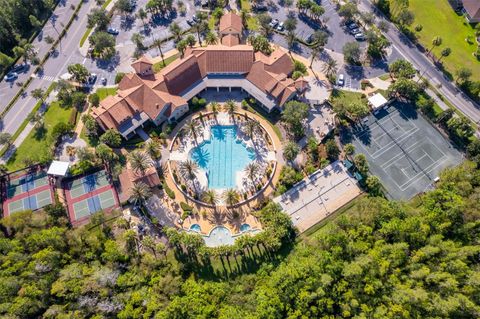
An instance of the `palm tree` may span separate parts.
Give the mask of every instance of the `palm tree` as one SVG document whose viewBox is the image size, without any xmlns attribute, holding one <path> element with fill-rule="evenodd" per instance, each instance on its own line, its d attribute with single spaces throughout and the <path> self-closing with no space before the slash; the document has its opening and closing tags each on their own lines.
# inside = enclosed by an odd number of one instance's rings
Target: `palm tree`
<svg viewBox="0 0 480 319">
<path fill-rule="evenodd" d="M 196 173 L 198 173 L 198 164 L 195 162 L 191 160 L 187 160 L 179 163 L 179 171 L 182 176 L 185 180 L 187 180 L 191 181 L 194 186 L 196 192 L 195 179 L 196 181 Z"/>
<path fill-rule="evenodd" d="M 329 58 L 323 67 L 323 71 L 328 78 L 330 78 L 336 74 L 338 69 L 338 66 L 336 60 Z"/>
<path fill-rule="evenodd" d="M 240 202 L 240 195 L 237 190 L 233 189 L 228 189 L 223 193 L 223 197 L 227 206 L 232 206 Z"/>
<path fill-rule="evenodd" d="M 286 160 L 291 161 L 293 161 L 296 157 L 298 154 L 300 150 L 298 145 L 294 142 L 288 142 L 285 146 L 283 152 L 283 154 Z"/>
<path fill-rule="evenodd" d="M 318 56 L 324 49 L 323 46 L 321 46 L 317 44 L 315 44 L 311 49 L 311 57 L 310 66 L 309 66 L 311 69 L 314 61 Z"/>
<path fill-rule="evenodd" d="M 141 175 L 144 175 L 146 171 L 152 164 L 151 158 L 150 158 L 146 152 L 136 150 L 129 154 L 128 159 L 130 163 L 132 169 L 136 174 L 141 173 Z"/>
<path fill-rule="evenodd" d="M 259 124 L 258 121 L 254 120 L 249 120 L 244 124 L 245 134 L 251 138 L 253 142 L 255 133 L 257 132 L 259 128 Z"/>
<path fill-rule="evenodd" d="M 140 205 L 144 204 L 147 200 L 147 199 L 151 197 L 152 193 L 149 187 L 149 186 L 142 182 L 138 182 L 134 184 L 134 185 L 131 189 L 131 194 L 130 198 L 134 204 L 139 205 Z"/>
<path fill-rule="evenodd" d="M 175 40 L 175 42 L 177 42 L 181 41 L 182 37 L 183 30 L 181 28 L 176 22 L 174 22 L 170 25 L 169 29 Z"/>
<path fill-rule="evenodd" d="M 189 120 L 185 125 L 185 127 L 184 127 L 187 132 L 191 134 L 195 142 L 196 144 L 197 142 L 197 137 L 200 132 L 200 128 L 196 120 Z"/>
<path fill-rule="evenodd" d="M 161 146 L 157 140 L 151 140 L 150 142 L 146 143 L 145 147 L 145 151 L 152 160 L 158 161 L 161 157 Z"/>
<path fill-rule="evenodd" d="M 251 180 L 254 185 L 257 176 L 259 172 L 259 167 L 257 163 L 253 162 L 249 164 L 245 167 L 246 178 L 247 177 L 250 181 Z"/>
<path fill-rule="evenodd" d="M 208 25 L 205 21 L 201 20 L 193 25 L 192 29 L 197 33 L 198 41 L 200 46 L 202 45 L 201 36 L 201 34 L 207 30 L 208 30 Z"/>
<path fill-rule="evenodd" d="M 216 117 L 220 108 L 220 104 L 218 102 L 214 101 L 210 103 L 210 107 L 216 119 Z"/>
<path fill-rule="evenodd" d="M 217 195 L 215 191 L 211 189 L 209 189 L 202 194 L 202 200 L 206 203 L 214 206 L 214 209 L 218 203 L 219 200 Z"/>
<path fill-rule="evenodd" d="M 441 52 L 441 56 L 438 60 L 437 62 L 440 62 L 444 57 L 448 57 L 451 54 L 452 50 L 448 47 L 446 48 L 444 48 Z"/>
<path fill-rule="evenodd" d="M 38 88 L 31 91 L 31 96 L 37 100 L 40 100 L 42 104 L 44 103 L 44 99 L 45 91 L 43 88 Z"/>
<path fill-rule="evenodd" d="M 228 100 L 225 104 L 224 107 L 225 111 L 229 114 L 232 119 L 234 119 L 234 114 L 237 108 L 236 102 L 232 100 Z"/>
<path fill-rule="evenodd" d="M 164 57 L 162 47 L 163 41 L 160 39 L 156 39 L 153 41 L 153 45 L 156 46 L 159 51 L 159 53 L 161 57 L 163 66 L 165 66 L 166 65 L 164 59 Z"/>
<path fill-rule="evenodd" d="M 427 56 L 429 55 L 434 48 L 441 45 L 442 43 L 443 42 L 441 37 L 437 36 L 435 36 L 432 40 L 432 46 L 428 52 L 427 51 Z"/>
<path fill-rule="evenodd" d="M 217 44 L 218 40 L 218 38 L 214 32 L 208 31 L 205 37 L 205 41 L 207 44 L 208 45 L 212 45 Z"/>
</svg>

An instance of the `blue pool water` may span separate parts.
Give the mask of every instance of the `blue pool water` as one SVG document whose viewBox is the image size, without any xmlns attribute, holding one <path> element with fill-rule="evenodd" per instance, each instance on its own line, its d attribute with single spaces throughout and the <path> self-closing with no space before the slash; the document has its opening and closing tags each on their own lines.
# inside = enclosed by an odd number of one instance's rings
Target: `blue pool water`
<svg viewBox="0 0 480 319">
<path fill-rule="evenodd" d="M 225 245 L 233 245 L 235 241 L 235 239 L 232 235 L 229 229 L 223 226 L 215 226 L 217 227 L 213 228 L 208 236 L 204 236 L 204 240 L 207 247 L 215 247 Z"/>
<path fill-rule="evenodd" d="M 248 224 L 242 224 L 240 227 L 240 231 L 243 232 L 249 231 L 251 228 L 252 227 Z"/>
<path fill-rule="evenodd" d="M 201 226 L 198 224 L 193 224 L 190 226 L 190 230 L 197 232 L 201 232 Z"/>
<path fill-rule="evenodd" d="M 224 189 L 236 187 L 236 172 L 241 171 L 255 158 L 255 154 L 253 150 L 247 147 L 239 141 L 237 141 L 237 127 L 233 125 L 229 126 L 211 126 L 211 136 L 209 141 L 205 141 L 191 151 L 190 155 L 191 159 L 198 163 L 199 167 L 203 169 L 207 172 L 208 180 L 208 187 L 211 189 Z"/>
</svg>

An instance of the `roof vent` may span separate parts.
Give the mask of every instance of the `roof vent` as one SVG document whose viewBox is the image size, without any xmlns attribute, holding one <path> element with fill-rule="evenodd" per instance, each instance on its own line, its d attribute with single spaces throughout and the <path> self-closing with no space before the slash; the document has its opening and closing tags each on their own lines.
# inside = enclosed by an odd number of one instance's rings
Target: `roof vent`
<svg viewBox="0 0 480 319">
<path fill-rule="evenodd" d="M 159 104 L 157 102 L 156 104 L 156 108 L 158 111 L 159 107 Z"/>
</svg>

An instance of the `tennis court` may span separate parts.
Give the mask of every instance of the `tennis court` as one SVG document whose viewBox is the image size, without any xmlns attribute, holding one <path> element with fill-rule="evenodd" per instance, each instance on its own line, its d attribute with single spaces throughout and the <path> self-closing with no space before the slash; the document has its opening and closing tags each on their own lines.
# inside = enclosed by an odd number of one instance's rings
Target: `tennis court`
<svg viewBox="0 0 480 319">
<path fill-rule="evenodd" d="M 81 196 L 94 191 L 102 187 L 109 185 L 109 182 L 106 175 L 105 171 L 102 171 L 86 176 L 85 177 L 78 179 L 72 181 L 69 187 L 70 197 L 73 198 L 77 198 Z"/>
<path fill-rule="evenodd" d="M 391 197 L 395 199 L 409 199 L 417 194 L 430 188 L 441 170 L 447 167 L 457 165 L 463 160 L 462 154 L 425 119 L 410 105 L 401 103 L 394 103 L 375 114 L 371 114 L 342 137 L 344 143 L 351 143 L 356 147 L 356 152 L 365 154 L 369 163 L 371 173 L 379 177 Z"/>
<path fill-rule="evenodd" d="M 99 194 L 77 202 L 73 204 L 73 208 L 76 219 L 79 219 L 90 215 L 96 212 L 110 208 L 116 205 L 116 203 L 112 189 L 107 191 Z"/>
<path fill-rule="evenodd" d="M 88 220 L 89 216 L 101 210 L 108 210 L 119 206 L 117 195 L 113 186 L 110 182 L 106 172 L 104 170 L 66 182 L 66 198 L 68 206 L 70 218 L 73 224 L 78 224 Z"/>
<path fill-rule="evenodd" d="M 36 210 L 53 203 L 53 191 L 48 181 L 48 177 L 45 171 L 41 170 L 42 171 L 15 173 L 18 175 L 9 175 L 4 184 L 3 203 L 4 216 L 7 216 L 18 211 L 29 210 Z"/>
<path fill-rule="evenodd" d="M 20 199 L 8 202 L 8 210 L 10 214 L 18 211 L 29 210 L 35 210 L 50 204 L 52 204 L 51 194 L 50 190 L 45 190 L 27 197 Z"/>
</svg>

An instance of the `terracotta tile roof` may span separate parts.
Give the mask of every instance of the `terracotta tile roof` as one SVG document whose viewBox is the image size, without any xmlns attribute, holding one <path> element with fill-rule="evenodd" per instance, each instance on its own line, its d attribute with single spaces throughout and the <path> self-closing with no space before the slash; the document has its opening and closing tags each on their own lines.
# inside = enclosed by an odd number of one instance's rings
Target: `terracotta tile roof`
<svg viewBox="0 0 480 319">
<path fill-rule="evenodd" d="M 223 15 L 220 20 L 219 23 L 219 32 L 222 33 L 242 33 L 243 29 L 243 25 L 241 17 L 232 12 Z"/>
<path fill-rule="evenodd" d="M 275 73 L 281 73 L 290 74 L 293 70 L 293 64 L 292 60 L 288 54 L 280 49 L 277 49 L 272 52 L 270 56 L 267 56 L 260 52 L 255 52 L 255 59 L 264 63 L 265 65 L 265 70 Z"/>
<path fill-rule="evenodd" d="M 232 34 L 228 34 L 224 36 L 223 36 L 221 40 L 222 45 L 223 45 L 231 47 L 239 44 L 240 42 L 238 36 Z"/>
<path fill-rule="evenodd" d="M 173 63 L 166 67 L 162 73 L 164 76 L 166 85 L 169 92 L 174 95 L 178 95 L 184 91 L 189 87 L 198 81 L 200 81 L 203 77 L 198 64 L 196 56 L 191 55 L 181 60 L 178 60 L 174 67 L 170 67 Z"/>
<path fill-rule="evenodd" d="M 161 114 L 168 117 L 175 108 L 187 104 L 186 100 L 179 95 L 200 81 L 210 73 L 236 73 L 245 74 L 247 79 L 260 90 L 274 99 L 280 106 L 294 94 L 297 88 L 304 86 L 304 81 L 295 82 L 287 76 L 293 71 L 293 62 L 287 53 L 278 49 L 269 56 L 254 52 L 252 46 L 239 44 L 234 46 L 218 45 L 188 49 L 183 59 L 176 60 L 156 74 L 148 73 L 138 74 L 134 73 L 126 75 L 119 84 L 119 89 L 117 95 L 103 100 L 98 107 L 93 109 L 93 115 L 108 128 L 118 128 L 122 122 L 129 123 L 125 121 L 137 114 L 145 114 L 154 121 Z M 133 63 L 137 65 L 149 65 L 150 61 L 144 57 Z M 235 36 L 227 34 L 226 39 L 233 40 Z"/>
<path fill-rule="evenodd" d="M 252 46 L 242 45 L 231 47 L 220 45 L 215 45 L 202 48 L 194 49 L 192 53 L 195 55 L 199 55 L 198 51 L 203 51 L 202 58 L 204 55 L 204 59 L 199 59 L 199 63 L 205 63 L 203 67 L 206 73 L 248 73 L 254 61 L 254 52 Z"/>
<path fill-rule="evenodd" d="M 471 18 L 473 20 L 480 20 L 480 0 L 463 0 L 463 6 L 465 10 Z"/>
<path fill-rule="evenodd" d="M 97 107 L 92 109 L 93 116 L 98 118 L 104 125 L 106 127 L 110 129 L 114 128 L 118 128 L 119 125 L 139 111 L 127 102 L 124 98 L 119 95 L 115 96 L 110 96 L 100 102 L 99 107 Z M 139 88 L 140 86 L 130 89 L 133 91 Z"/>
<path fill-rule="evenodd" d="M 126 167 L 121 171 L 123 172 L 119 175 L 120 187 L 120 193 L 119 195 L 122 202 L 126 201 L 132 196 L 131 190 L 135 183 L 141 182 L 145 183 L 148 187 L 155 187 L 161 184 L 161 182 L 157 173 L 156 169 L 152 166 L 147 169 L 144 175 L 141 175 L 141 173 L 135 173 L 131 168 L 130 163 L 129 165 L 128 161 Z"/>
<path fill-rule="evenodd" d="M 133 62 L 131 65 L 135 70 L 138 73 L 143 73 L 147 71 L 152 71 L 151 69 L 153 65 L 153 64 L 146 56 L 142 56 L 141 58 Z"/>
</svg>

